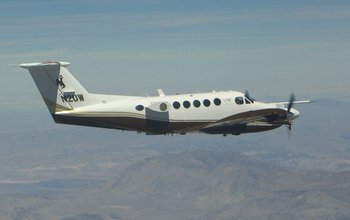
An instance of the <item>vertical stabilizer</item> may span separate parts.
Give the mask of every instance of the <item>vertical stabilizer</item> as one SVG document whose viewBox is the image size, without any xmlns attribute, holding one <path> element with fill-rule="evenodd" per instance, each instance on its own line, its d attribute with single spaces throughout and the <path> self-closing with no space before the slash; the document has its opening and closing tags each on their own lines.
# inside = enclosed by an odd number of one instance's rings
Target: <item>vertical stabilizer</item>
<svg viewBox="0 0 350 220">
<path fill-rule="evenodd" d="M 35 63 L 19 64 L 20 67 L 28 69 L 35 83 L 49 110 L 53 114 L 62 111 L 68 111 L 77 108 L 86 106 L 91 105 L 96 103 L 85 89 L 73 76 L 66 67 L 71 63 L 63 62 L 45 62 L 43 63 Z"/>
</svg>

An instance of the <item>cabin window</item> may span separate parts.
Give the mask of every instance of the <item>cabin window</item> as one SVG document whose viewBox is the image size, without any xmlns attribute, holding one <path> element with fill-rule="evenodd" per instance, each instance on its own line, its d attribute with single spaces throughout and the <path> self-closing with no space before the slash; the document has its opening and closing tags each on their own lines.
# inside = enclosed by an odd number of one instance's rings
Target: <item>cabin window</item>
<svg viewBox="0 0 350 220">
<path fill-rule="evenodd" d="M 167 109 L 167 104 L 165 103 L 161 103 L 159 107 L 161 111 L 166 111 Z"/>
<path fill-rule="evenodd" d="M 203 104 L 204 106 L 209 107 L 211 103 L 210 100 L 206 99 L 204 99 Z"/>
<path fill-rule="evenodd" d="M 219 106 L 221 104 L 221 100 L 219 98 L 215 98 L 214 100 L 214 104 L 217 106 Z"/>
<path fill-rule="evenodd" d="M 200 107 L 201 104 L 199 100 L 195 100 L 194 99 L 193 104 L 196 108 Z"/>
<path fill-rule="evenodd" d="M 245 103 L 248 104 L 252 104 L 246 97 L 245 99 Z"/>
<path fill-rule="evenodd" d="M 185 101 L 184 100 L 183 105 L 185 108 L 189 108 L 190 106 L 191 105 L 189 101 Z"/>
<path fill-rule="evenodd" d="M 244 104 L 244 100 L 243 97 L 236 97 L 235 99 L 235 103 L 239 105 L 240 105 Z"/>
<path fill-rule="evenodd" d="M 173 107 L 176 109 L 179 109 L 180 107 L 180 103 L 176 101 L 173 103 Z"/>
<path fill-rule="evenodd" d="M 138 111 L 143 111 L 144 110 L 144 106 L 142 105 L 138 105 L 134 108 Z"/>
</svg>

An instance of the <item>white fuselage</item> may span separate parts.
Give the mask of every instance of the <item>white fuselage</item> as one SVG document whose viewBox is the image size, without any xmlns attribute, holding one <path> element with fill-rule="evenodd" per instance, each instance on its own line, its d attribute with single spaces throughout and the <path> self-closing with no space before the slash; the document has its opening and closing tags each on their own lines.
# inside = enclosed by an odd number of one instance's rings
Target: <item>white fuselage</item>
<svg viewBox="0 0 350 220">
<path fill-rule="evenodd" d="M 196 132 L 210 124 L 231 116 L 246 112 L 265 109 L 278 108 L 275 104 L 262 103 L 250 100 L 241 92 L 231 91 L 214 91 L 209 93 L 180 94 L 176 95 L 147 97 L 125 96 L 109 96 L 93 94 L 101 100 L 100 104 L 80 108 L 70 111 L 55 113 L 58 115 L 92 118 L 113 118 L 117 129 L 133 130 L 141 132 L 160 134 L 158 133 L 177 133 Z M 131 123 L 134 119 L 159 122 L 154 124 L 160 128 L 149 126 L 139 126 L 140 123 Z M 169 126 L 169 124 L 176 124 L 181 126 Z M 168 129 L 165 127 L 171 127 Z"/>
</svg>

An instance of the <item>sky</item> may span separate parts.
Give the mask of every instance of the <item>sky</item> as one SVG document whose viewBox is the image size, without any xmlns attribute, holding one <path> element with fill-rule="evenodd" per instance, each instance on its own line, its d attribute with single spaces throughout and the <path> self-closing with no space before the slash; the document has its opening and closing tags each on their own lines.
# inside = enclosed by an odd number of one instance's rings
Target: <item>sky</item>
<svg viewBox="0 0 350 220">
<path fill-rule="evenodd" d="M 301 1 L 259 1 L 194 1 L 146 0 L 142 1 L 78 0 L 45 1 L 41 0 L 12 1 L 2 0 L 0 6 L 0 110 L 2 128 L 12 127 L 2 120 L 9 113 L 39 112 L 46 108 L 34 83 L 27 70 L 17 67 L 21 62 L 66 61 L 71 62 L 70 70 L 73 74 L 89 92 L 97 93 L 139 95 L 156 95 L 156 90 L 161 87 L 166 94 L 193 92 L 207 92 L 213 90 L 249 90 L 251 95 L 259 101 L 287 101 L 290 93 L 294 92 L 297 99 L 327 100 L 327 99 L 350 102 L 350 61 L 350 1 L 305 0 Z M 44 119 L 48 124 L 53 122 L 48 114 Z"/>
<path fill-rule="evenodd" d="M 249 90 L 252 95 L 259 99 L 287 99 L 290 93 L 294 92 L 298 98 L 336 98 L 350 100 L 348 85 L 350 78 L 349 72 L 350 42 L 350 1 L 305 0 L 299 1 L 190 1 L 146 0 L 142 1 L 76 0 L 48 1 L 35 0 L 19 1 L 2 1 L 0 5 L 0 73 L 2 79 L 0 83 L 1 105 L 11 106 L 31 100 L 26 106 L 37 107 L 40 100 L 34 84 L 26 70 L 16 67 L 18 63 L 45 61 L 67 61 L 72 63 L 70 70 L 88 91 L 100 93 L 143 95 L 154 95 L 157 88 L 162 88 L 166 93 L 203 92 L 214 90 Z"/>
</svg>

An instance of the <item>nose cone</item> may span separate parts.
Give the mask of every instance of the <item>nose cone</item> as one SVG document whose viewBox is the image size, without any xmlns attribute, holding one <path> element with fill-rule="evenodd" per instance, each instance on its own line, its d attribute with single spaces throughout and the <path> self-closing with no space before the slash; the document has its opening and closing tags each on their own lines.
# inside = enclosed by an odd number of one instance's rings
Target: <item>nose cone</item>
<svg viewBox="0 0 350 220">
<path fill-rule="evenodd" d="M 288 116 L 289 118 L 293 120 L 294 119 L 298 118 L 300 114 L 301 113 L 297 110 L 293 108 L 291 108 L 289 113 Z"/>
</svg>

